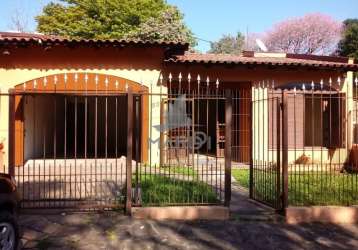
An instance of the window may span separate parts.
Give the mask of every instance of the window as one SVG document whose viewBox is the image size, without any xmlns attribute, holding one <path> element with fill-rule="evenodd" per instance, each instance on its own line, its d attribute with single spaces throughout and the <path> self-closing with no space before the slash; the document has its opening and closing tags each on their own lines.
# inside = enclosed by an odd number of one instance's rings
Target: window
<svg viewBox="0 0 358 250">
<path fill-rule="evenodd" d="M 316 94 L 305 94 L 305 110 L 304 121 L 305 135 L 304 142 L 305 146 L 312 146 L 332 148 L 344 147 L 345 129 L 345 99 L 343 94 L 323 94 L 320 93 Z"/>
</svg>

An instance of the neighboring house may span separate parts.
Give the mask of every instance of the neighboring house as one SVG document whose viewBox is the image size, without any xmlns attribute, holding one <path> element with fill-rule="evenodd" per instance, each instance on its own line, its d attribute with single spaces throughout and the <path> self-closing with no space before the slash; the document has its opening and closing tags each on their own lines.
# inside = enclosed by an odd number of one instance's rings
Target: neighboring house
<svg viewBox="0 0 358 250">
<path fill-rule="evenodd" d="M 304 82 L 309 93 L 308 85 L 314 82 L 318 87 L 321 80 L 328 84 L 329 78 L 334 79 L 332 86 L 348 96 L 353 96 L 353 71 L 358 71 L 358 65 L 348 58 L 286 54 L 282 53 L 263 53 L 245 52 L 241 55 L 220 55 L 189 53 L 187 44 L 167 42 L 154 42 L 115 40 L 73 40 L 36 34 L 14 33 L 1 33 L 0 35 L 0 82 L 1 94 L 19 93 L 12 104 L 9 96 L 2 95 L 0 101 L 0 138 L 6 138 L 4 162 L 21 166 L 30 159 L 53 158 L 115 158 L 126 155 L 126 123 L 127 105 L 124 93 L 130 89 L 135 94 L 148 93 L 140 98 L 139 113 L 139 121 L 135 136 L 140 143 L 134 153 L 135 159 L 152 164 L 159 164 L 163 153 L 160 146 L 161 130 L 156 128 L 161 124 L 161 97 L 153 94 L 167 94 L 170 82 L 170 93 L 180 93 L 179 87 L 185 91 L 197 89 L 197 75 L 201 76 L 199 90 L 204 96 L 217 90 L 222 94 L 227 90 L 231 90 L 233 98 L 233 112 L 232 153 L 233 161 L 248 164 L 251 156 L 250 151 L 251 145 L 259 145 L 261 153 L 274 149 L 274 143 L 268 133 L 275 125 L 269 118 L 271 107 L 269 102 L 263 104 L 262 112 L 263 118 L 251 111 L 260 107 L 255 100 L 275 97 L 280 88 L 287 88 L 293 91 L 289 84 L 297 84 L 298 89 Z M 197 153 L 223 156 L 223 130 L 225 126 L 224 102 L 208 104 L 207 128 L 203 128 L 210 136 L 212 144 L 217 146 Z M 328 141 L 324 135 L 315 136 L 312 145 L 309 127 L 305 128 L 304 121 L 315 119 L 314 115 L 307 112 L 305 118 L 299 109 L 295 120 L 300 131 L 295 144 L 302 150 L 306 147 L 326 147 Z M 333 139 L 338 148 L 348 145 L 339 140 Z M 296 97 L 299 99 L 309 98 L 309 94 L 300 94 Z M 41 94 L 41 98 L 31 99 L 33 93 Z M 353 135 L 344 140 L 352 145 Z M 338 86 L 336 80 L 339 76 L 343 82 Z M 201 118 L 194 116 L 195 123 L 200 123 Z M 110 96 L 105 100 L 96 95 Z M 318 130 L 324 129 L 313 121 Z M 189 84 L 187 77 L 189 73 L 192 77 Z M 14 115 L 13 124 L 8 118 Z M 179 74 L 183 76 L 182 81 L 178 81 Z M 169 73 L 174 77 L 171 81 L 168 77 Z M 347 110 L 342 112 L 342 117 L 346 115 Z M 334 124 L 343 118 L 338 117 Z M 261 137 L 258 131 L 263 128 Z M 338 108 L 334 105 L 333 109 L 337 112 Z M 290 161 L 297 160 L 290 156 Z M 208 87 L 206 80 L 208 76 L 209 82 Z M 218 78 L 219 86 L 215 85 Z M 54 111 L 57 115 L 54 121 Z M 101 138 L 106 138 L 105 144 Z M 79 128 L 79 124 L 86 124 Z M 307 99 L 306 106 L 310 105 Z"/>
</svg>

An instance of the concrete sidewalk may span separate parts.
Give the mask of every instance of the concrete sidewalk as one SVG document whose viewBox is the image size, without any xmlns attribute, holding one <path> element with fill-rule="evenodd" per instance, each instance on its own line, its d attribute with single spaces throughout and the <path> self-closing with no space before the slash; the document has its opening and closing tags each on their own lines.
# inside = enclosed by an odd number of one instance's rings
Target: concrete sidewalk
<svg viewBox="0 0 358 250">
<path fill-rule="evenodd" d="M 227 221 L 196 221 L 192 222 L 136 220 L 118 213 L 109 213 L 76 214 L 40 215 L 21 215 L 20 220 L 23 232 L 22 241 L 24 249 L 157 249 L 262 249 L 358 249 L 358 225 L 344 225 L 314 224 L 290 225 L 279 223 L 256 221 L 245 221 L 234 219 Z"/>
</svg>

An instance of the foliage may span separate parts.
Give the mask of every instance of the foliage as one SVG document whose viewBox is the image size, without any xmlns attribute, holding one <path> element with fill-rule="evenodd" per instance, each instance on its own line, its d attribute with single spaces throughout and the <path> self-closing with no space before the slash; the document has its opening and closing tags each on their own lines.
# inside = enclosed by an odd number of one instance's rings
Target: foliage
<svg viewBox="0 0 358 250">
<path fill-rule="evenodd" d="M 333 19 L 329 16 L 317 13 L 318 14 L 309 14 L 304 16 L 283 21 L 275 25 L 272 30 L 267 33 L 265 39 L 265 43 L 269 50 L 279 52 L 297 53 L 304 54 L 331 54 L 336 51 L 338 42 L 339 41 L 342 27 L 341 23 Z"/>
<path fill-rule="evenodd" d="M 249 170 L 247 169 L 232 169 L 232 175 L 241 187 L 249 188 Z"/>
<path fill-rule="evenodd" d="M 307 171 L 301 172 L 289 172 L 289 191 L 288 195 L 289 201 L 289 205 L 296 206 L 306 205 L 341 205 L 345 206 L 358 204 L 357 185 L 358 178 L 356 174 L 343 173 L 327 171 L 315 171 L 313 172 Z M 277 171 L 264 171 L 255 170 L 256 182 L 256 186 L 255 191 L 256 195 L 267 201 L 272 202 L 276 194 L 276 181 Z M 246 188 L 249 188 L 249 169 L 233 169 L 232 172 L 233 177 L 238 181 L 238 184 Z M 329 189 L 329 193 L 325 191 Z"/>
<path fill-rule="evenodd" d="M 339 44 L 339 54 L 342 56 L 346 56 L 353 57 L 358 60 L 358 19 L 348 19 L 344 21 L 344 28 L 343 35 L 342 39 Z"/>
<path fill-rule="evenodd" d="M 165 40 L 175 39 L 176 42 L 182 39 L 193 44 L 194 40 L 192 34 L 183 22 L 183 16 L 178 9 L 171 6 L 164 0 L 65 0 L 61 0 L 61 3 L 50 3 L 44 7 L 43 13 L 36 17 L 38 23 L 37 30 L 42 33 L 73 38 L 96 39 L 121 39 L 130 37 L 134 39 Z"/>
<path fill-rule="evenodd" d="M 211 48 L 208 53 L 221 54 L 237 54 L 235 55 L 241 54 L 242 51 L 244 46 L 245 40 L 244 36 L 239 32 L 236 36 L 228 35 L 224 35 L 219 41 L 211 43 Z"/>
<path fill-rule="evenodd" d="M 171 166 L 165 166 L 161 168 L 165 170 L 165 171 L 170 173 L 179 174 L 185 176 L 197 177 L 198 175 L 198 174 L 197 170 L 193 170 L 195 169 L 191 167 Z"/>
<path fill-rule="evenodd" d="M 196 40 L 194 37 L 192 32 L 187 28 L 183 22 L 183 16 L 176 7 L 169 7 L 160 14 L 158 18 L 152 17 L 147 20 L 147 21 L 140 24 L 138 29 L 131 32 L 127 37 L 137 39 L 149 41 L 164 41 L 162 40 L 172 41 L 187 42 L 192 46 L 196 46 Z"/>
<path fill-rule="evenodd" d="M 170 178 L 166 176 L 153 174 L 141 175 L 142 203 L 144 206 L 149 205 L 157 205 L 176 204 L 183 203 L 181 204 L 200 203 L 217 203 L 219 202 L 213 189 L 207 184 L 200 181 L 193 181 L 179 180 L 174 178 Z M 132 181 L 135 183 L 135 180 Z"/>
</svg>

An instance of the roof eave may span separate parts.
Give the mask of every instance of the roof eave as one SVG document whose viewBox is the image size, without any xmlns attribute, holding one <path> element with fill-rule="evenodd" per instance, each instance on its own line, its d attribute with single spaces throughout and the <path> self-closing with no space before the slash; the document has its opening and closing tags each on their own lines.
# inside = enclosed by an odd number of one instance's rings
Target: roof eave
<svg viewBox="0 0 358 250">
<path fill-rule="evenodd" d="M 266 66 L 273 67 L 271 66 L 282 67 L 287 67 L 298 68 L 296 67 L 309 68 L 329 70 L 350 71 L 358 71 L 358 64 L 337 64 L 329 65 L 322 63 L 318 64 L 302 63 L 290 63 L 268 62 L 254 62 L 232 61 L 227 61 L 207 60 L 209 61 L 201 60 L 178 60 L 171 58 L 165 61 L 165 62 L 169 64 L 191 64 L 214 65 L 235 65 L 239 66 L 243 65 L 262 66 Z"/>
</svg>

